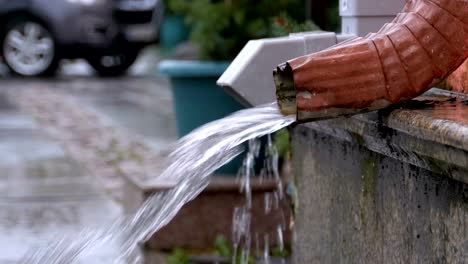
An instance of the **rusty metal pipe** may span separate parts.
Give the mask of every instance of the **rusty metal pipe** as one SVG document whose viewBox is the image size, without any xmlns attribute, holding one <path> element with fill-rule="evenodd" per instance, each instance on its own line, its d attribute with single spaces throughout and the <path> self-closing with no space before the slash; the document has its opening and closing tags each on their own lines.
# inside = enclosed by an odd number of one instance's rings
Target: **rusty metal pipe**
<svg viewBox="0 0 468 264">
<path fill-rule="evenodd" d="M 275 82 L 277 99 L 283 114 L 296 114 L 299 121 L 317 120 L 381 109 L 395 103 L 411 99 L 421 94 L 438 83 L 459 67 L 468 58 L 468 0 L 408 0 L 404 8 L 391 23 L 384 25 L 381 30 L 363 37 L 359 37 L 319 52 L 293 59 L 278 66 L 273 73 Z"/>
</svg>

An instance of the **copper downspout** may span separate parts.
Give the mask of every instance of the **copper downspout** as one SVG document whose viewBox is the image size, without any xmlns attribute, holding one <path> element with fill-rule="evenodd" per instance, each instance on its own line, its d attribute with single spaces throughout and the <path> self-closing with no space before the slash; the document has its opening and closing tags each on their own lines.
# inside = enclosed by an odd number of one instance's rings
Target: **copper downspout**
<svg viewBox="0 0 468 264">
<path fill-rule="evenodd" d="M 461 66 L 446 79 L 443 83 L 439 85 L 443 88 L 457 92 L 464 93 L 468 93 L 468 58 Z"/>
<path fill-rule="evenodd" d="M 296 114 L 299 121 L 322 119 L 380 109 L 392 104 L 416 97 L 444 79 L 464 62 L 468 56 L 468 0 L 408 0 L 404 8 L 391 23 L 385 24 L 379 32 L 356 38 L 320 52 L 297 58 L 280 65 L 273 71 L 277 90 L 277 99 L 283 114 Z"/>
</svg>

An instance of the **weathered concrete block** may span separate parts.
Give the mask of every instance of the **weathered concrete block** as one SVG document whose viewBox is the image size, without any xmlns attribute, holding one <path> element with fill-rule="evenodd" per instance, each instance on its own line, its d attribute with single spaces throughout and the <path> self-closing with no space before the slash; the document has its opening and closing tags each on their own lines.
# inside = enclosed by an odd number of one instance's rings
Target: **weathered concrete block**
<svg viewBox="0 0 468 264">
<path fill-rule="evenodd" d="M 457 119 L 449 118 L 446 110 L 449 105 L 467 110 L 467 106 L 460 102 L 448 102 L 442 97 L 440 104 L 413 104 L 407 109 L 398 108 L 359 116 L 296 126 L 293 130 L 293 156 L 298 197 L 298 209 L 295 220 L 293 254 L 294 263 L 468 263 L 468 136 L 467 116 Z"/>
</svg>

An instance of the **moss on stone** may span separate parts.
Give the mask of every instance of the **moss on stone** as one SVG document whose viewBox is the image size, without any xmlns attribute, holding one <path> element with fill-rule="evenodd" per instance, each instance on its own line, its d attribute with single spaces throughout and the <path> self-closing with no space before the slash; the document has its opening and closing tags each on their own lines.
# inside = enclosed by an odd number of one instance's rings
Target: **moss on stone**
<svg viewBox="0 0 468 264">
<path fill-rule="evenodd" d="M 364 160 L 361 165 L 362 173 L 362 177 L 363 195 L 366 197 L 374 194 L 377 179 L 377 172 L 376 159 L 374 158 L 369 158 L 365 160 Z"/>
<path fill-rule="evenodd" d="M 462 200 L 465 205 L 468 205 L 468 188 L 465 188 L 462 193 Z"/>
<path fill-rule="evenodd" d="M 439 173 L 443 173 L 449 175 L 451 175 L 450 169 L 448 165 L 444 162 L 434 158 L 430 157 L 424 157 L 424 160 L 428 167 L 433 171 Z"/>
<path fill-rule="evenodd" d="M 355 140 L 357 144 L 363 146 L 365 145 L 365 141 L 363 136 L 359 134 L 355 133 L 350 133 L 351 135 Z"/>
</svg>

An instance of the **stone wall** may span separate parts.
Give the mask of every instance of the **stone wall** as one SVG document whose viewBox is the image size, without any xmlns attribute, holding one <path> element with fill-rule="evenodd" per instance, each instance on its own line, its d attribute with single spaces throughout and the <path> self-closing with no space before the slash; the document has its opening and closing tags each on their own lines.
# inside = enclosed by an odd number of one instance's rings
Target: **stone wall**
<svg viewBox="0 0 468 264">
<path fill-rule="evenodd" d="M 368 116 L 296 126 L 293 130 L 293 164 L 298 197 L 296 205 L 293 250 L 293 259 L 295 264 L 312 263 L 468 263 L 468 153 L 461 144 L 450 146 L 424 139 L 419 135 L 410 136 L 403 131 L 391 128 L 392 115 L 379 114 L 377 119 L 383 120 L 384 124 L 374 123 Z M 441 159 L 439 151 L 430 151 L 431 146 L 446 151 Z M 466 142 L 467 133 L 461 133 L 460 141 Z M 378 127 L 373 132 L 372 123 Z"/>
</svg>

